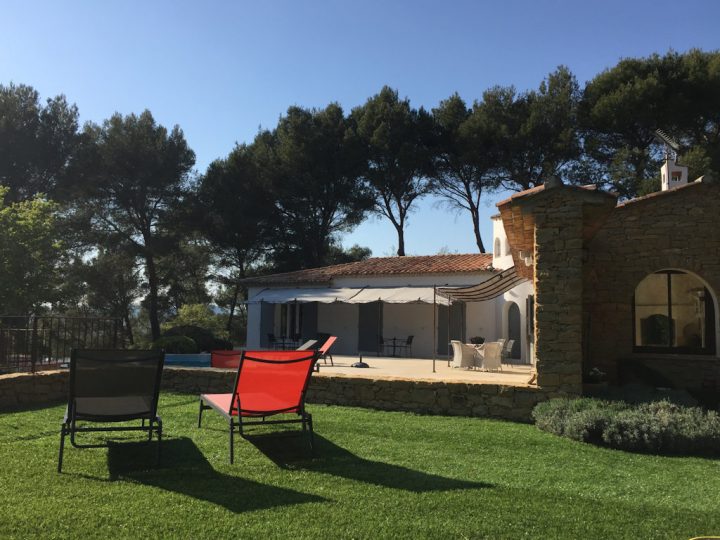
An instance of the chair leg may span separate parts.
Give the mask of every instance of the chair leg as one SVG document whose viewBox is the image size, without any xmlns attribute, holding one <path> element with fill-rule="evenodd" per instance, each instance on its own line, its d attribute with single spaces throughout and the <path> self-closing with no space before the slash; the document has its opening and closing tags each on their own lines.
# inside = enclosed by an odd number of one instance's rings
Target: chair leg
<svg viewBox="0 0 720 540">
<path fill-rule="evenodd" d="M 198 428 L 202 427 L 201 426 L 201 423 L 203 411 L 204 409 L 203 405 L 203 401 L 204 400 L 200 399 L 199 411 L 198 422 Z"/>
<path fill-rule="evenodd" d="M 334 366 L 333 359 L 332 355 L 330 354 L 328 354 L 329 358 L 330 358 L 331 366 Z"/>
<path fill-rule="evenodd" d="M 234 420 L 231 418 L 229 422 L 229 449 L 230 463 L 233 464 L 234 460 Z"/>
<path fill-rule="evenodd" d="M 61 436 L 60 441 L 59 456 L 57 472 L 60 473 L 62 469 L 63 456 L 64 450 L 64 446 L 66 431 L 66 425 L 62 423 L 61 430 Z"/>
<path fill-rule="evenodd" d="M 309 442 L 310 450 L 313 451 L 314 449 L 314 434 L 312 420 L 312 414 L 306 414 L 306 419 L 309 436 Z M 305 420 L 303 423 L 303 428 L 305 428 Z"/>
<path fill-rule="evenodd" d="M 157 434 L 158 438 L 157 445 L 157 465 L 160 465 L 161 457 L 162 435 L 163 428 L 162 424 L 162 420 L 158 417 L 156 418 L 157 426 Z"/>
</svg>

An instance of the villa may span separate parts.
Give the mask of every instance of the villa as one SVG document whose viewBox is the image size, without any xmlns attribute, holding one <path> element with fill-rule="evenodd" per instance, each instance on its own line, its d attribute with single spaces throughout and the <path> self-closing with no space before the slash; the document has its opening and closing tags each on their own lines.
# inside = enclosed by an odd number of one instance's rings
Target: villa
<svg viewBox="0 0 720 540">
<path fill-rule="evenodd" d="M 248 347 L 266 347 L 269 334 L 289 336 L 299 334 L 302 340 L 313 338 L 318 333 L 339 336 L 336 349 L 341 355 L 377 354 L 381 336 L 386 341 L 395 339 L 395 344 L 406 343 L 407 336 L 414 336 L 411 344 L 413 357 L 426 358 L 449 355 L 448 343 L 452 338 L 466 341 L 475 336 L 491 339 L 506 335 L 518 341 L 511 356 L 519 363 L 529 363 L 532 356 L 528 349 L 529 337 L 524 328 L 527 297 L 533 288 L 527 281 L 486 302 L 451 302 L 438 293 L 438 288 L 462 289 L 478 285 L 497 275 L 502 268 L 512 264 L 510 254 L 473 254 L 372 258 L 364 261 L 255 278 L 251 278 L 248 297 Z M 497 228 L 501 230 L 501 224 L 496 220 Z"/>
<path fill-rule="evenodd" d="M 467 341 L 476 336 L 489 340 L 512 339 L 516 342 L 508 362 L 532 366 L 536 387 L 549 395 L 582 393 L 583 376 L 593 370 L 602 372 L 611 383 L 638 382 L 714 393 L 720 383 L 718 292 L 720 285 L 720 183 L 706 176 L 688 183 L 687 170 L 667 157 L 661 171 L 662 191 L 618 204 L 617 195 L 591 187 L 566 185 L 556 179 L 498 202 L 499 215 L 493 216 L 493 253 L 382 258 L 248 279 L 248 347 L 267 347 L 272 336 L 311 338 L 319 333 L 339 336 L 336 352 L 349 355 L 377 354 L 379 340 L 399 342 L 412 335 L 412 357 L 447 357 L 450 339 Z"/>
</svg>

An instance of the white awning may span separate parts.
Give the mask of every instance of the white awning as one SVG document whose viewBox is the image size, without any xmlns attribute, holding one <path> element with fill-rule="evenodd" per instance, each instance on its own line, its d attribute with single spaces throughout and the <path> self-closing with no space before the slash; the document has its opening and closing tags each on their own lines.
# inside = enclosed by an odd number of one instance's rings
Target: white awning
<svg viewBox="0 0 720 540">
<path fill-rule="evenodd" d="M 439 295 L 434 295 L 434 287 L 407 287 L 323 288 L 265 288 L 245 303 L 251 304 L 263 302 L 277 304 L 282 304 L 295 302 L 302 303 L 316 302 L 323 303 L 344 303 L 357 304 L 381 301 L 387 303 L 422 303 L 448 305 L 450 300 Z"/>
<path fill-rule="evenodd" d="M 440 297 L 447 298 L 452 301 L 477 302 L 490 300 L 501 295 L 527 280 L 527 279 L 518 275 L 514 266 L 495 274 L 495 275 L 482 283 L 470 287 L 456 288 L 438 288 L 437 292 Z"/>
<path fill-rule="evenodd" d="M 445 298 L 434 294 L 434 287 L 418 287 L 406 286 L 404 287 L 389 287 L 375 288 L 367 287 L 362 289 L 354 296 L 346 301 L 349 303 L 368 303 L 377 301 L 381 301 L 385 303 L 422 303 L 433 304 L 434 300 L 437 304 L 448 305 L 449 301 Z"/>
<path fill-rule="evenodd" d="M 360 290 L 353 288 L 265 288 L 247 301 L 247 303 L 256 303 L 263 302 L 276 304 L 280 304 L 296 302 L 303 303 L 315 302 L 324 303 L 347 302 L 349 298 L 356 294 Z"/>
</svg>

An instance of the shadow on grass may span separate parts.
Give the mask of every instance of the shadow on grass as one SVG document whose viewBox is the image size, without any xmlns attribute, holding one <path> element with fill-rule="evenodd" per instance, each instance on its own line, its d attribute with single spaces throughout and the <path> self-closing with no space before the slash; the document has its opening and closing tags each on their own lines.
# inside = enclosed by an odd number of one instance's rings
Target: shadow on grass
<svg viewBox="0 0 720 540">
<path fill-rule="evenodd" d="M 492 484 L 453 479 L 426 473 L 400 466 L 362 458 L 316 434 L 314 438 L 314 455 L 309 451 L 306 437 L 286 437 L 282 434 L 247 435 L 246 439 L 281 468 L 323 473 L 388 488 L 400 489 L 417 493 L 437 491 L 490 488 Z"/>
<path fill-rule="evenodd" d="M 153 469 L 155 461 L 155 444 L 148 445 L 143 442 L 119 443 L 110 443 L 108 450 L 108 466 L 111 481 L 118 480 L 128 480 L 216 504 L 237 513 L 304 503 L 326 501 L 322 497 L 273 486 L 219 473 L 213 468 L 191 439 L 183 438 L 163 440 L 161 466 Z"/>
</svg>

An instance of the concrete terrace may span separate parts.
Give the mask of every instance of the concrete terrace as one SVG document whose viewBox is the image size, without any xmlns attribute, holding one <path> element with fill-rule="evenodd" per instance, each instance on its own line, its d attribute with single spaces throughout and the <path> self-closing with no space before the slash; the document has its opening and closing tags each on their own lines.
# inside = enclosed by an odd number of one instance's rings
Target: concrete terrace
<svg viewBox="0 0 720 540">
<path fill-rule="evenodd" d="M 486 384 L 494 384 L 514 386 L 527 386 L 533 372 L 530 365 L 517 365 L 503 364 L 503 370 L 498 372 L 487 372 L 476 370 L 468 370 L 450 367 L 446 358 L 438 358 L 435 362 L 435 373 L 433 373 L 432 359 L 363 356 L 363 361 L 368 364 L 370 368 L 354 368 L 350 366 L 359 360 L 358 356 L 333 355 L 334 367 L 328 359 L 327 364 L 320 360 L 320 374 L 326 376 L 334 376 L 356 378 L 369 378 L 387 380 L 435 381 Z"/>
</svg>

